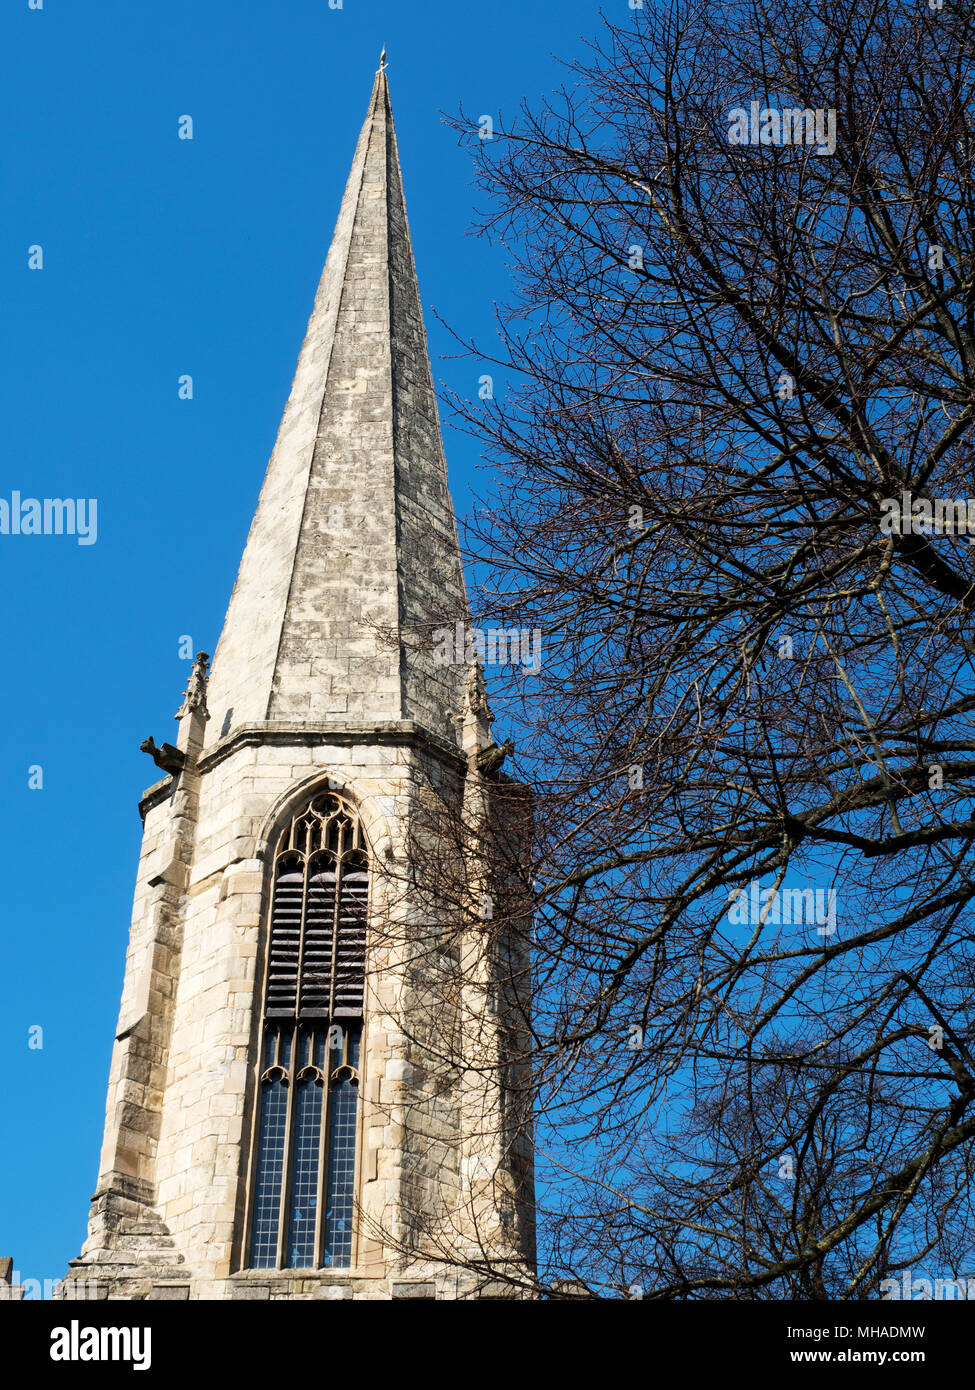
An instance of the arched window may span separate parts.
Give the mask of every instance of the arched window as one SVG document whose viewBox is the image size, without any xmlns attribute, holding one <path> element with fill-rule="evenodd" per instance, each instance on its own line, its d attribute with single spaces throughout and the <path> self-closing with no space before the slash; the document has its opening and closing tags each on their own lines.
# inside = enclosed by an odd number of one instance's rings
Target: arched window
<svg viewBox="0 0 975 1390">
<path fill-rule="evenodd" d="M 259 1081 L 260 1097 L 248 1262 L 251 1268 L 347 1266 L 351 1263 L 359 1064 L 363 1008 L 368 880 L 368 859 L 357 815 L 343 798 L 331 794 L 316 796 L 283 832 L 273 863 L 273 881 Z"/>
</svg>

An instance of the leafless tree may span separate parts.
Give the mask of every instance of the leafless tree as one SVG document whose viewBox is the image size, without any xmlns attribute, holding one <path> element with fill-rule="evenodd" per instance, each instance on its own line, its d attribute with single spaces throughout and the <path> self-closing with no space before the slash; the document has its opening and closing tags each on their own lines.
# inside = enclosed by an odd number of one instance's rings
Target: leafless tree
<svg viewBox="0 0 975 1390">
<path fill-rule="evenodd" d="M 928 524 L 936 500 L 974 497 L 975 253 L 972 97 L 973 18 L 965 5 L 842 0 L 822 15 L 812 7 L 648 2 L 606 33 L 555 98 L 480 141 L 476 122 L 456 122 L 473 139 L 484 200 L 480 229 L 505 245 L 516 286 L 493 353 L 470 346 L 507 390 L 459 407 L 501 483 L 474 518 L 470 546 L 490 570 L 479 594 L 478 622 L 542 632 L 542 669 L 492 673 L 497 722 L 518 739 L 496 787 L 530 786 L 533 989 L 531 1044 L 541 1288 L 581 1295 L 701 1299 L 868 1298 L 902 1268 L 942 1276 L 975 1274 L 968 1178 L 975 1155 L 975 953 L 972 874 L 975 759 L 971 552 L 964 526 Z M 443 799 L 438 843 L 462 837 L 465 823 Z M 498 942 L 525 905 L 489 923 Z"/>
</svg>

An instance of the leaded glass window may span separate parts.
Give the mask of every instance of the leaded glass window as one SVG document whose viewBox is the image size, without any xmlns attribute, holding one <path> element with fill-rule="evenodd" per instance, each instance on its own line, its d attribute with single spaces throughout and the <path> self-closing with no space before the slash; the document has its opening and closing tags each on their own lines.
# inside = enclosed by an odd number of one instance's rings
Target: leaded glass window
<svg viewBox="0 0 975 1390">
<path fill-rule="evenodd" d="M 254 1268 L 348 1267 L 352 1260 L 359 1066 L 363 1012 L 368 861 L 358 817 L 345 800 L 332 794 L 317 797 L 295 817 L 282 835 L 274 860 L 264 1012 L 248 1264 Z"/>
</svg>

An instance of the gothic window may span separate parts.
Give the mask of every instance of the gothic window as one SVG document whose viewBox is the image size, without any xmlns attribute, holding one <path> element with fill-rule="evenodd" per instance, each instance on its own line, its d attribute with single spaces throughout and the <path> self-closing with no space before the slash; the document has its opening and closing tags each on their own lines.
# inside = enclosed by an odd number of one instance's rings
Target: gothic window
<svg viewBox="0 0 975 1390">
<path fill-rule="evenodd" d="M 360 1042 L 363 1013 L 368 861 L 358 817 L 344 799 L 333 794 L 317 796 L 294 818 L 283 833 L 274 859 L 267 970 L 259 1076 L 259 1110 L 248 1263 L 252 1268 L 346 1267 L 351 1263 Z"/>
</svg>

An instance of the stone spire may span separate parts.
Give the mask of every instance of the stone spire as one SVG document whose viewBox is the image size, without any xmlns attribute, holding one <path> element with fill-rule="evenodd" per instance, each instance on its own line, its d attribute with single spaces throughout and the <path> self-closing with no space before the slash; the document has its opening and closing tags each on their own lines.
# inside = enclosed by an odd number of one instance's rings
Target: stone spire
<svg viewBox="0 0 975 1390">
<path fill-rule="evenodd" d="M 102 1155 L 87 1240 L 71 1271 L 115 1299 L 443 1298 L 506 1295 L 490 1276 L 457 1271 L 443 1249 L 519 1264 L 532 1259 L 531 1149 L 521 1097 L 527 1095 L 518 1022 L 527 1017 L 528 972 L 520 925 L 501 944 L 488 922 L 499 894 L 511 894 L 494 852 L 515 804 L 494 776 L 508 751 L 493 744 L 482 671 L 468 663 L 466 600 L 406 218 L 384 66 L 378 72 L 331 247 L 210 676 L 207 655 L 199 652 L 180 708 L 178 746 L 143 744 L 163 774 L 140 800 L 144 831 L 108 1094 Z M 285 1028 L 318 1029 L 298 990 L 288 1024 L 271 1004 L 270 982 L 282 970 L 318 983 L 327 939 L 337 977 L 362 979 L 361 1016 L 350 1005 L 343 1057 L 319 1103 L 334 1120 L 341 1071 L 343 1132 L 356 1142 L 327 1148 L 292 1143 L 293 1121 L 262 1134 L 267 1040 L 280 1049 Z M 318 888 L 302 887 L 298 918 L 292 916 L 290 839 L 297 823 L 332 815 L 367 854 L 367 884 L 357 854 L 343 859 L 331 908 L 305 909 Z M 322 1222 L 333 1173 L 354 1207 L 336 1262 Z M 420 810 L 461 808 L 465 834 L 436 845 Z M 295 1248 L 296 1224 L 315 1217 L 314 1251 Z M 262 1151 L 283 1178 L 275 1199 L 263 1184 Z M 471 932 L 453 909 L 456 885 L 471 908 Z M 299 1167 L 311 1201 L 292 1206 Z M 257 1239 L 272 1209 L 274 1248 Z M 298 1114 L 296 1087 L 283 1097 L 288 1117 Z M 293 1081 L 305 1062 L 287 1050 Z"/>
<path fill-rule="evenodd" d="M 244 724 L 279 722 L 350 724 L 412 720 L 457 747 L 465 706 L 465 671 L 435 662 L 433 631 L 466 616 L 466 598 L 408 225 L 384 61 L 378 72 L 293 382 L 214 660 L 207 698 L 213 716 L 205 735 L 208 748 Z"/>
</svg>

